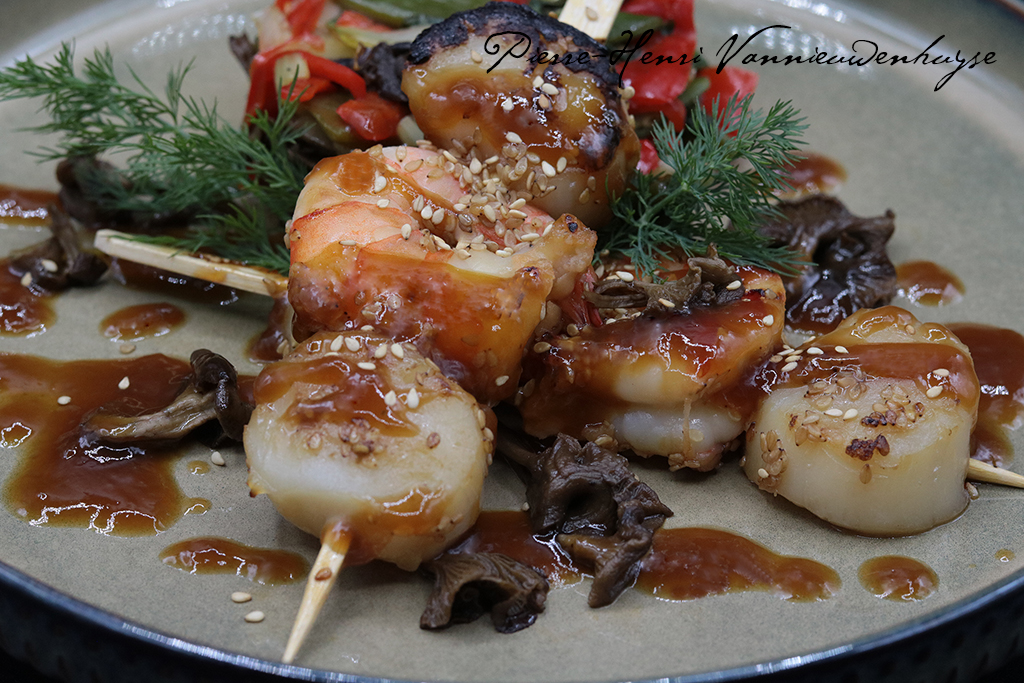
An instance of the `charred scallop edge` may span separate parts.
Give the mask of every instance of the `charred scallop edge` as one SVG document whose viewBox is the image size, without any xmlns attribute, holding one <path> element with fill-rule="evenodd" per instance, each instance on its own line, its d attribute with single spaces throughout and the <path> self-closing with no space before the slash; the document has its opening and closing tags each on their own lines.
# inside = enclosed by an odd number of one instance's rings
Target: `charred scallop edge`
<svg viewBox="0 0 1024 683">
<path fill-rule="evenodd" d="M 571 72 L 586 71 L 595 77 L 607 102 L 621 105 L 621 96 L 618 90 L 618 76 L 607 59 L 607 49 L 585 33 L 556 19 L 538 13 L 528 7 L 509 2 L 490 2 L 482 7 L 455 14 L 423 31 L 412 43 L 408 59 L 410 65 L 419 65 L 428 61 L 436 52 L 463 44 L 468 38 L 471 31 L 479 35 L 490 35 L 507 31 L 517 31 L 528 36 L 532 42 L 530 57 L 534 57 L 544 49 L 539 38 L 543 38 L 544 42 L 552 42 L 567 37 L 578 51 L 587 51 L 591 59 L 585 63 L 572 62 L 563 66 Z"/>
</svg>

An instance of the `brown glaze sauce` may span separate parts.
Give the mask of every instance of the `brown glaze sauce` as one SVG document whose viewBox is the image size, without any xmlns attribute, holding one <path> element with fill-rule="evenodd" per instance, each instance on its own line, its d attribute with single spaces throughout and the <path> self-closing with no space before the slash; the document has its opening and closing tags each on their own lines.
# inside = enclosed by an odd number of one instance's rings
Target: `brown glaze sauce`
<svg viewBox="0 0 1024 683">
<path fill-rule="evenodd" d="M 962 299 L 965 289 L 962 283 L 953 273 L 930 261 L 909 261 L 897 266 L 898 293 L 913 303 L 928 306 L 937 306 L 953 303 Z"/>
<path fill-rule="evenodd" d="M 321 390 L 304 392 L 304 397 L 294 402 L 287 411 L 287 416 L 299 424 L 321 424 L 326 423 L 344 424 L 360 419 L 387 434 L 412 436 L 419 430 L 405 418 L 405 407 L 400 402 L 388 407 L 384 397 L 388 390 L 376 371 L 360 369 L 338 355 L 307 360 L 282 363 L 267 367 L 257 378 L 254 388 L 254 396 L 258 403 L 272 403 L 283 397 L 294 384 L 306 384 L 315 386 Z"/>
<path fill-rule="evenodd" d="M 111 264 L 110 272 L 117 281 L 126 286 L 136 289 L 180 298 L 197 303 L 219 305 L 228 305 L 239 300 L 239 291 L 226 286 L 177 274 L 129 261 L 114 258 Z"/>
<path fill-rule="evenodd" d="M 970 350 L 981 388 L 977 423 L 972 438 L 972 456 L 996 466 L 1003 466 L 1012 461 L 1013 449 L 1007 432 L 1019 428 L 1024 421 L 1024 336 L 1013 330 L 971 323 L 955 323 L 946 325 Z"/>
<path fill-rule="evenodd" d="M 173 525 L 186 511 L 199 512 L 210 503 L 184 497 L 171 471 L 176 460 L 172 451 L 138 447 L 109 447 L 80 444 L 78 427 L 86 415 L 101 406 L 125 414 L 139 414 L 168 404 L 189 372 L 189 364 L 157 354 L 128 360 L 59 362 L 26 355 L 0 354 L 0 432 L 6 445 L 21 445 L 20 459 L 3 488 L 4 504 L 15 516 L 32 524 L 84 528 L 117 535 L 152 535 Z M 127 375 L 131 385 L 122 391 L 117 384 Z M 57 402 L 62 395 L 72 400 L 64 406 Z"/>
<path fill-rule="evenodd" d="M 186 540 L 167 546 L 159 555 L 164 564 L 192 574 L 233 574 L 259 584 L 271 585 L 292 583 L 304 579 L 310 567 L 305 559 L 295 553 L 274 549 L 255 548 L 228 539 L 213 537 L 201 537 Z"/>
<path fill-rule="evenodd" d="M 1001 549 L 996 552 L 995 557 L 999 561 L 1004 563 L 1012 561 L 1016 557 L 1014 552 L 1010 550 L 1006 549 Z"/>
<path fill-rule="evenodd" d="M 43 332 L 54 323 L 56 316 L 50 302 L 51 296 L 34 290 L 21 284 L 21 279 L 9 270 L 9 260 L 4 259 L 0 261 L 0 335 L 21 336 L 32 336 Z"/>
<path fill-rule="evenodd" d="M 200 460 L 194 460 L 188 462 L 188 468 L 190 473 L 196 475 L 202 475 L 207 474 L 210 470 L 210 465 L 208 462 Z"/>
<path fill-rule="evenodd" d="M 476 553 L 481 552 L 502 553 L 544 573 L 553 587 L 572 585 L 581 580 L 581 573 L 573 567 L 570 560 L 553 540 L 536 537 L 531 532 L 529 518 L 523 511 L 483 511 L 466 536 L 452 548 L 450 552 L 465 553 Z"/>
<path fill-rule="evenodd" d="M 56 193 L 46 191 L 21 188 L 0 184 L 0 222 L 24 224 L 29 225 L 45 225 L 49 219 L 48 205 L 57 203 L 58 198 Z"/>
<path fill-rule="evenodd" d="M 871 593 L 883 599 L 894 601 L 920 601 L 932 594 L 938 586 L 940 580 L 932 569 L 920 561 L 900 556 L 883 556 L 870 559 L 862 564 L 858 571 L 858 576 L 862 585 Z"/>
<path fill-rule="evenodd" d="M 283 357 L 282 349 L 287 348 L 288 336 L 286 332 L 291 326 L 291 319 L 293 312 L 285 295 L 274 297 L 274 302 L 269 315 L 266 329 L 250 341 L 247 347 L 247 356 L 250 361 L 257 363 L 267 363 L 279 360 Z"/>
<path fill-rule="evenodd" d="M 838 574 L 830 568 L 813 560 L 779 555 L 748 539 L 727 531 L 704 528 L 679 528 L 657 530 L 652 552 L 644 559 L 636 587 L 659 598 L 671 600 L 689 600 L 725 593 L 753 591 L 771 592 L 787 600 L 806 602 L 824 600 L 835 595 L 841 584 Z"/>
<path fill-rule="evenodd" d="M 659 529 L 655 534 L 652 552 L 643 560 L 636 587 L 659 598 L 671 600 L 690 600 L 729 592 L 768 591 L 793 601 L 812 601 L 828 599 L 838 591 L 841 582 L 836 572 L 823 564 L 807 559 L 781 556 L 748 539 L 727 531 L 702 528 Z M 542 571 L 556 588 L 577 583 L 584 572 L 576 568 L 553 540 L 536 537 L 531 534 L 528 516 L 520 511 L 484 511 L 464 539 L 452 548 L 452 552 L 495 552 L 502 553 Z"/>
<path fill-rule="evenodd" d="M 109 315 L 101 321 L 99 328 L 103 335 L 115 341 L 132 342 L 165 335 L 181 325 L 185 319 L 185 314 L 180 308 L 169 303 L 160 302 L 132 306 L 121 309 Z"/>
<path fill-rule="evenodd" d="M 827 156 L 811 152 L 805 152 L 785 174 L 793 189 L 780 194 L 785 198 L 792 198 L 814 194 L 828 194 L 834 191 L 847 180 L 847 174 L 842 165 Z"/>
</svg>

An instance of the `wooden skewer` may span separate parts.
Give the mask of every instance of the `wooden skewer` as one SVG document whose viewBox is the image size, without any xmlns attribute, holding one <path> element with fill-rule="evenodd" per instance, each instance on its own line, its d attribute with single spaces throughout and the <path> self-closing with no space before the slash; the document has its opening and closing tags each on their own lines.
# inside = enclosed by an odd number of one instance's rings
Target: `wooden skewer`
<svg viewBox="0 0 1024 683">
<path fill-rule="evenodd" d="M 596 40 L 602 41 L 607 38 L 623 0 L 567 0 L 558 19 L 588 34 Z"/>
<path fill-rule="evenodd" d="M 1005 469 L 995 467 L 985 462 L 972 458 L 969 463 L 967 477 L 969 480 L 1002 485 L 1019 488 L 1024 488 L 1024 476 L 1015 473 Z"/>
<path fill-rule="evenodd" d="M 332 539 L 325 538 L 309 575 L 301 604 L 287 643 L 283 657 L 283 663 L 292 663 L 310 631 L 336 580 L 352 538 L 346 533 L 336 533 Z"/>
<path fill-rule="evenodd" d="M 218 259 L 214 257 L 192 254 L 170 247 L 145 243 L 134 240 L 127 234 L 112 230 L 101 230 L 96 233 L 94 245 L 97 249 L 112 256 L 192 277 L 259 294 L 273 296 L 287 289 L 287 278 L 273 271 Z"/>
</svg>

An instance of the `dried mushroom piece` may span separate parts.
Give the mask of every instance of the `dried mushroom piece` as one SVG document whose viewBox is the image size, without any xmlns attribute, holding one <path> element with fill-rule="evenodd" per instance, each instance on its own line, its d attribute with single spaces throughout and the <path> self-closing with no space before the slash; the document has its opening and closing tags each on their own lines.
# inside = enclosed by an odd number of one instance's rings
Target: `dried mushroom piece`
<svg viewBox="0 0 1024 683">
<path fill-rule="evenodd" d="M 713 245 L 705 257 L 692 257 L 687 260 L 688 269 L 685 275 L 677 279 L 659 283 L 652 283 L 636 280 L 628 282 L 620 279 L 609 278 L 596 283 L 593 292 L 584 293 L 586 299 L 600 309 L 629 308 L 644 308 L 645 314 L 662 313 L 667 311 L 686 312 L 696 307 L 720 306 L 743 297 L 743 288 L 730 290 L 726 287 L 737 278 L 734 268 L 719 257 Z"/>
<path fill-rule="evenodd" d="M 401 88 L 402 75 L 411 49 L 411 42 L 389 44 L 382 41 L 368 50 L 361 51 L 355 61 L 355 68 L 366 81 L 367 89 L 378 94 L 383 98 L 401 104 L 408 104 L 408 98 Z"/>
<path fill-rule="evenodd" d="M 803 268 L 799 276 L 785 278 L 788 323 L 797 328 L 828 332 L 856 310 L 888 304 L 897 289 L 896 269 L 886 254 L 886 245 L 895 228 L 893 211 L 879 217 L 863 218 L 852 215 L 837 199 L 819 195 L 797 202 L 784 202 L 779 205 L 783 218 L 760 227 L 759 231 L 772 240 L 772 246 L 787 245 L 805 254 L 811 264 Z"/>
<path fill-rule="evenodd" d="M 138 416 L 128 417 L 101 412 L 94 413 L 82 424 L 82 437 L 86 442 L 110 445 L 177 441 L 202 425 L 217 419 L 225 437 L 241 442 L 243 430 L 251 415 L 253 407 L 244 401 L 239 392 L 237 374 L 232 364 L 221 356 L 206 349 L 198 349 L 191 354 L 192 373 L 183 389 L 169 405 L 159 411 Z"/>
<path fill-rule="evenodd" d="M 544 608 L 549 587 L 547 580 L 536 570 L 505 555 L 497 553 L 474 553 L 470 554 L 445 554 L 423 565 L 435 578 L 434 587 L 420 621 L 421 628 L 433 630 L 445 628 L 452 624 L 472 622 L 488 611 L 497 632 L 513 633 L 532 625 Z"/>
<path fill-rule="evenodd" d="M 590 443 L 583 445 L 574 438 L 559 433 L 553 446 L 539 453 L 502 441 L 502 451 L 528 471 L 527 499 L 533 532 L 539 534 L 559 533 L 556 538 L 574 561 L 593 569 L 594 579 L 588 599 L 591 608 L 609 605 L 632 583 L 639 571 L 639 561 L 650 551 L 654 533 L 672 513 L 651 488 L 637 479 L 628 468 L 628 461 L 623 456 Z"/>
<path fill-rule="evenodd" d="M 53 236 L 35 245 L 12 253 L 10 257 L 10 268 L 18 276 L 31 273 L 32 283 L 48 291 L 61 291 L 72 287 L 94 285 L 106 271 L 109 266 L 99 253 L 86 249 L 82 244 L 79 235 L 67 214 L 52 205 L 47 210 L 51 218 L 50 229 Z"/>
</svg>

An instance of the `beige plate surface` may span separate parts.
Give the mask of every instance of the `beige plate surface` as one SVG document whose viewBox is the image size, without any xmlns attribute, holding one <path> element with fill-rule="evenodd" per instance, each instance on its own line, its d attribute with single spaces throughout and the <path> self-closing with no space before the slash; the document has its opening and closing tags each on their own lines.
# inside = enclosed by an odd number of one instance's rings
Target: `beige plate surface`
<svg viewBox="0 0 1024 683">
<path fill-rule="evenodd" d="M 587 583 L 552 592 L 548 610 L 535 626 L 513 636 L 497 635 L 485 620 L 441 633 L 420 632 L 417 620 L 429 587 L 423 580 L 380 565 L 346 571 L 298 662 L 306 667 L 379 677 L 430 680 L 590 681 L 686 675 L 738 667 L 832 649 L 906 627 L 963 601 L 983 595 L 1024 567 L 1024 492 L 985 486 L 961 519 L 911 539 L 868 539 L 846 535 L 753 488 L 731 461 L 711 476 L 674 475 L 645 468 L 643 475 L 677 513 L 670 525 L 722 527 L 747 536 L 780 553 L 814 558 L 836 569 L 844 584 L 837 597 L 821 603 L 793 604 L 762 593 L 737 594 L 676 604 L 629 591 L 611 607 L 597 611 L 586 608 Z M 762 68 L 758 100 L 763 106 L 780 97 L 794 100 L 811 121 L 810 148 L 841 160 L 850 175 L 840 195 L 857 214 L 876 215 L 891 207 L 899 217 L 891 251 L 894 260 L 927 259 L 951 267 L 967 286 L 966 300 L 944 308 L 910 308 L 924 320 L 966 320 L 1024 329 L 1024 287 L 1016 277 L 1024 258 L 1021 222 L 1024 211 L 1024 95 L 1019 82 L 1001 79 L 1021 72 L 1022 25 L 993 7 L 972 5 L 962 21 L 923 2 L 897 6 L 902 19 L 832 2 L 698 2 L 699 40 L 709 58 L 728 37 L 778 23 L 792 27 L 761 36 L 745 52 L 845 50 L 857 39 L 872 39 L 891 52 L 913 55 L 942 33 L 945 50 L 997 51 L 998 65 L 960 72 L 939 92 L 932 91 L 947 67 L 902 65 L 861 69 L 800 66 Z M 211 499 L 213 508 L 149 539 L 109 537 L 89 530 L 33 527 L 0 511 L 0 560 L 74 597 L 157 631 L 234 653 L 272 660 L 281 654 L 303 585 L 266 588 L 236 577 L 192 576 L 160 564 L 158 553 L 171 542 L 203 535 L 225 536 L 255 546 L 291 549 L 313 560 L 317 543 L 279 519 L 267 500 L 247 496 L 243 455 L 227 452 L 228 465 L 201 476 L 189 475 L 183 458 L 176 471 L 185 494 Z M 168 69 L 197 55 L 191 85 L 199 96 L 218 97 L 223 114 L 237 121 L 247 81 L 225 46 L 228 34 L 252 27 L 250 15 L 262 3 L 242 0 L 124 0 L 73 10 L 57 0 L 5 0 L 0 64 L 28 51 L 45 59 L 61 39 L 76 39 L 79 56 L 108 43 L 119 60 L 159 87 Z M 114 358 L 120 354 L 97 330 L 100 318 L 124 306 L 163 298 L 109 283 L 98 290 L 68 292 L 57 299 L 58 324 L 34 338 L 0 338 L 0 350 L 59 358 Z M 262 327 L 263 302 L 248 299 L 221 309 L 174 302 L 188 310 L 188 324 L 170 335 L 139 343 L 139 353 L 164 352 L 183 357 L 200 345 L 218 350 L 250 372 L 243 347 Z M 860 587 L 855 574 L 863 560 L 882 554 L 906 554 L 932 566 L 942 581 L 936 594 L 917 605 L 880 601 Z M 0 103 L 0 183 L 53 188 L 52 170 L 23 155 L 42 141 L 14 130 L 35 121 L 35 103 Z M 487 508 L 517 508 L 522 488 L 508 473 L 496 466 L 487 485 Z M 0 249 L 37 241 L 35 229 L 1 226 Z M 0 480 L 6 479 L 19 454 L 0 448 Z M 233 590 L 252 591 L 254 602 L 240 607 L 228 599 Z M 268 617 L 258 626 L 242 622 L 249 609 L 261 609 Z M 995 555 L 1005 548 L 1018 557 L 1003 563 Z"/>
</svg>

